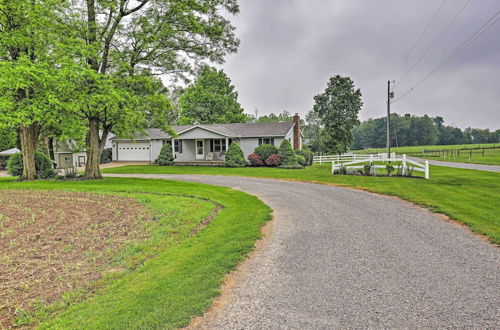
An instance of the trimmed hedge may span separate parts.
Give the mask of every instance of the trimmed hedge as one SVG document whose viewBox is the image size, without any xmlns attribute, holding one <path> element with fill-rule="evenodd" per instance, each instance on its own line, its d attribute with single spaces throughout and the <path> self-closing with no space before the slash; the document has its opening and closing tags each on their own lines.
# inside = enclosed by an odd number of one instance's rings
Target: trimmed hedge
<svg viewBox="0 0 500 330">
<path fill-rule="evenodd" d="M 229 147 L 225 155 L 226 159 L 225 162 L 225 166 L 228 167 L 243 167 L 246 165 L 246 161 L 245 161 L 243 152 L 239 145 L 235 142 L 233 141 Z"/>
</svg>

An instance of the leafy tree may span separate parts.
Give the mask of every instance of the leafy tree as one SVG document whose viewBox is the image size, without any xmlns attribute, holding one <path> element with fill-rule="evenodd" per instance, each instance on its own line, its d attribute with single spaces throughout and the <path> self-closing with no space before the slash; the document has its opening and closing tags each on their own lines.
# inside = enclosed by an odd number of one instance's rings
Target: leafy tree
<svg viewBox="0 0 500 330">
<path fill-rule="evenodd" d="M 294 119 L 291 113 L 285 110 L 283 112 L 278 114 L 270 113 L 271 114 L 261 116 L 256 119 L 255 122 L 259 123 L 278 122 L 290 122 Z"/>
<path fill-rule="evenodd" d="M 12 148 L 16 147 L 17 139 L 18 136 L 16 130 L 12 128 L 6 127 L 4 128 L 0 128 L 0 151 L 3 151 Z"/>
<path fill-rule="evenodd" d="M 181 123 L 186 124 L 192 124 L 196 122 L 201 124 L 220 123 L 232 123 L 247 122 L 248 118 L 237 99 L 238 94 L 227 75 L 222 71 L 208 66 L 204 66 L 193 84 L 186 88 L 181 96 L 179 101 L 181 109 Z"/>
<path fill-rule="evenodd" d="M 246 165 L 246 161 L 245 161 L 243 152 L 238 143 L 233 141 L 229 147 L 225 155 L 225 166 L 228 167 L 243 167 Z"/>
<path fill-rule="evenodd" d="M 170 143 L 165 143 L 162 147 L 160 151 L 159 155 L 156 161 L 157 164 L 161 166 L 166 166 L 171 165 L 174 163 L 174 159 L 172 149 L 172 147 Z"/>
<path fill-rule="evenodd" d="M 359 89 L 355 89 L 353 81 L 348 77 L 343 77 L 339 75 L 331 77 L 324 92 L 315 96 L 314 99 L 315 103 L 312 111 L 319 119 L 322 127 L 321 134 L 322 143 L 326 152 L 341 153 L 347 151 L 353 141 L 352 128 L 359 123 L 358 114 L 362 106 L 361 93 Z"/>
<path fill-rule="evenodd" d="M 0 2 L 0 128 L 15 129 L 19 134 L 24 166 L 21 179 L 31 180 L 36 178 L 35 154 L 38 148 L 40 134 L 45 128 L 61 118 L 66 118 L 64 126 L 76 123 L 68 118 L 71 107 L 68 96 L 71 95 L 76 64 L 72 60 L 70 49 L 76 44 L 68 35 L 68 31 L 60 21 L 60 13 L 66 9 L 64 1 L 52 0 L 18 0 Z"/>
<path fill-rule="evenodd" d="M 79 97 L 81 104 L 78 113 L 89 128 L 86 135 L 87 153 L 87 162 L 84 176 L 88 179 L 102 178 L 99 167 L 99 158 L 108 135 L 111 131 L 120 136 L 129 135 L 152 123 L 167 127 L 171 106 L 167 96 L 152 86 L 160 82 L 153 77 L 162 74 L 168 74 L 172 77 L 184 77 L 192 73 L 195 67 L 204 60 L 222 63 L 225 55 L 236 51 L 240 41 L 234 36 L 234 28 L 222 13 L 236 14 L 239 10 L 236 0 L 193 1 L 177 0 L 143 0 L 139 1 L 119 0 L 74 0 L 73 11 L 66 18 L 74 28 L 75 32 L 88 46 L 81 50 L 82 59 L 95 74 L 87 73 Z M 148 110 L 150 104 L 156 105 L 153 111 Z"/>
</svg>

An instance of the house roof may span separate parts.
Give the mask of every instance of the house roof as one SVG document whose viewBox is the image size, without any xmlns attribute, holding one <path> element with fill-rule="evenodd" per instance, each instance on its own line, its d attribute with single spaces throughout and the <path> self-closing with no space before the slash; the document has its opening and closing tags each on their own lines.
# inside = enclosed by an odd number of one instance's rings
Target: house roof
<svg viewBox="0 0 500 330">
<path fill-rule="evenodd" d="M 12 149 L 5 150 L 0 152 L 0 156 L 9 156 L 16 153 L 20 153 L 21 151 L 19 149 L 15 148 L 10 148 Z"/>
<path fill-rule="evenodd" d="M 277 122 L 275 123 L 242 123 L 220 124 L 179 125 L 173 125 L 172 128 L 180 137 L 185 132 L 187 132 L 198 127 L 209 131 L 217 133 L 223 136 L 232 137 L 252 137 L 275 136 L 273 137 L 285 136 L 291 129 L 294 125 L 294 122 Z M 157 128 L 144 129 L 144 133 L 139 133 L 133 136 L 133 140 L 150 140 L 170 138 L 171 136 L 162 130 Z M 118 140 L 121 138 L 115 137 L 111 140 Z"/>
</svg>

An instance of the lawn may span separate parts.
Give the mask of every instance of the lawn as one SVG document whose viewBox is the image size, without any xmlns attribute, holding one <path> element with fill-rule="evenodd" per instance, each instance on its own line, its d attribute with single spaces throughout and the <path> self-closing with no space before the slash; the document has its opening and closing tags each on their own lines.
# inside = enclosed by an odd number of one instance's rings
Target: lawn
<svg viewBox="0 0 500 330">
<path fill-rule="evenodd" d="M 0 199 L 7 205 L 14 205 L 13 209 L 2 208 L 2 225 L 9 228 L 9 236 L 0 247 L 3 257 L 1 271 L 5 273 L 5 266 L 19 258 L 15 244 L 24 244 L 23 261 L 30 257 L 29 253 L 36 253 L 41 260 L 39 268 L 46 272 L 45 264 L 64 262 L 54 278 L 67 285 L 64 291 L 59 285 L 51 286 L 35 276 L 35 285 L 28 285 L 23 290 L 36 287 L 36 282 L 58 294 L 51 300 L 33 290 L 34 300 L 24 301 L 23 309 L 18 308 L 12 321 L 19 326 L 38 326 L 43 329 L 71 329 L 177 328 L 188 324 L 193 315 L 202 315 L 218 292 L 223 277 L 237 265 L 253 247 L 254 242 L 260 235 L 260 227 L 271 217 L 269 208 L 254 196 L 226 188 L 190 183 L 156 180 L 108 178 L 103 180 L 66 182 L 50 181 L 16 182 L 9 178 L 0 178 Z M 47 254 L 30 239 L 37 231 L 36 240 L 43 240 L 54 232 L 58 238 L 54 244 L 52 236 L 43 243 L 52 244 Z M 59 214 L 48 207 L 42 208 L 43 203 L 51 204 L 57 199 L 63 199 L 67 206 Z M 121 232 L 132 234 L 130 240 L 120 241 L 121 235 L 110 235 L 123 225 L 130 226 Z M 87 274 L 82 269 L 92 269 L 91 281 L 84 281 L 74 274 Z M 76 250 L 81 257 L 82 268 L 69 257 Z M 18 225 L 9 220 L 28 216 L 28 220 Z M 126 216 L 132 210 L 139 210 L 141 215 Z M 84 253 L 82 249 L 89 245 L 93 253 Z M 110 213 L 97 222 L 102 211 Z M 0 302 L 3 309 L 12 299 Z M 93 243 L 77 245 L 80 240 Z M 104 255 L 97 255 L 97 250 L 106 251 Z M 15 207 L 25 213 L 15 213 Z M 3 289 L 0 299 L 6 298 Z M 100 228 L 108 228 L 104 235 Z M 54 261 L 58 253 L 63 257 Z M 53 221 L 48 227 L 44 221 Z M 18 272 L 20 268 L 12 268 L 11 271 Z M 54 218 L 63 224 L 59 227 Z M 28 249 L 30 241 L 34 245 Z M 64 232 L 67 223 L 69 229 Z"/>
<path fill-rule="evenodd" d="M 472 231 L 488 236 L 493 243 L 500 244 L 500 206 L 499 202 L 500 192 L 500 173 L 460 169 L 437 166 L 430 166 L 430 180 L 418 178 L 384 177 L 356 176 L 330 175 L 330 164 L 316 164 L 303 170 L 291 170 L 271 168 L 254 168 L 250 167 L 242 168 L 194 167 L 174 166 L 164 167 L 152 165 L 127 166 L 104 170 L 108 173 L 144 173 L 233 175 L 296 180 L 332 184 L 342 186 L 346 186 L 399 197 L 426 207 L 435 212 L 441 213 L 468 225 Z"/>
<path fill-rule="evenodd" d="M 454 150 L 468 148 L 483 148 L 500 147 L 499 143 L 495 144 L 475 144 L 453 145 L 414 146 L 402 147 L 394 147 L 390 150 L 398 154 L 406 154 L 421 158 L 443 161 L 481 164 L 496 165 L 500 165 L 500 148 L 490 149 L 485 149 L 483 157 L 482 150 L 473 150 L 471 154 L 467 151 L 461 151 L 458 157 L 456 152 L 445 154 L 434 154 L 428 153 L 424 154 L 422 150 Z M 371 149 L 359 150 L 354 150 L 355 153 L 373 153 L 386 152 L 386 148 L 369 148 Z"/>
</svg>

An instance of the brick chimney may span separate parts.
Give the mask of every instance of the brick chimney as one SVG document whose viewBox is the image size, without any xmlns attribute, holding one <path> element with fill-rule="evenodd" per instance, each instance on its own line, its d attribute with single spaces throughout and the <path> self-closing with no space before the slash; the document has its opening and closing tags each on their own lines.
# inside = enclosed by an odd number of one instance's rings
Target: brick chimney
<svg viewBox="0 0 500 330">
<path fill-rule="evenodd" d="M 301 133 L 300 121 L 300 117 L 298 113 L 297 113 L 293 116 L 293 120 L 295 124 L 295 125 L 293 129 L 293 146 L 294 150 L 300 150 L 301 148 L 301 136 L 300 131 Z"/>
</svg>

